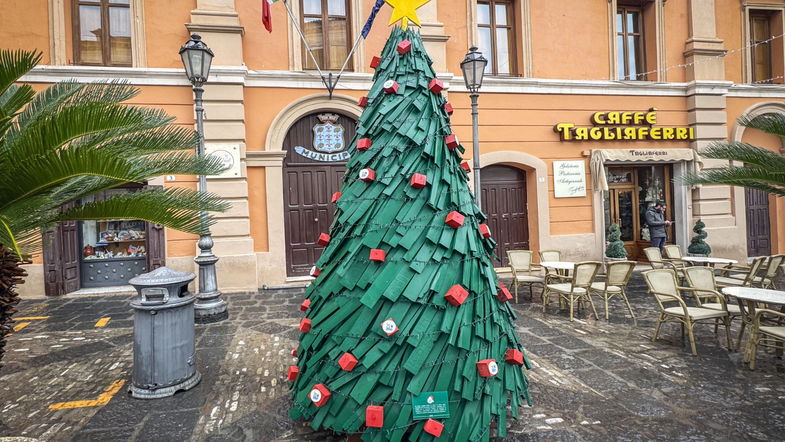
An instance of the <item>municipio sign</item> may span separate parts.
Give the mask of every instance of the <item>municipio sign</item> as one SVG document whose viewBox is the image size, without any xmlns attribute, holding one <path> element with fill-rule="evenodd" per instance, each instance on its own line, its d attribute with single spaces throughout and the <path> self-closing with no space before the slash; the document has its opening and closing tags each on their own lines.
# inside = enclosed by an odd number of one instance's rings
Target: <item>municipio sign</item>
<svg viewBox="0 0 785 442">
<path fill-rule="evenodd" d="M 425 392 L 412 398 L 413 420 L 419 420 L 433 418 L 437 419 L 450 417 L 448 395 L 447 391 L 439 391 L 435 392 Z"/>
<path fill-rule="evenodd" d="M 346 146 L 344 137 L 345 129 L 341 124 L 338 124 L 339 115 L 331 113 L 326 113 L 317 115 L 320 123 L 313 126 L 313 150 L 300 146 L 295 146 L 294 149 L 296 153 L 304 157 L 315 161 L 328 162 L 339 162 L 349 160 L 350 154 L 344 150 Z"/>
</svg>

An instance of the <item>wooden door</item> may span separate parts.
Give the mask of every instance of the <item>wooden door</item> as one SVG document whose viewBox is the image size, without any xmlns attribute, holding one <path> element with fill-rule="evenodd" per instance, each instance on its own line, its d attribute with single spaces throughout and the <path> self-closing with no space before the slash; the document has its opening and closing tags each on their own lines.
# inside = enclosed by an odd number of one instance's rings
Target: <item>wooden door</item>
<svg viewBox="0 0 785 442">
<path fill-rule="evenodd" d="M 638 205 L 634 186 L 620 186 L 609 188 L 609 200 L 607 201 L 609 212 L 610 222 L 619 226 L 621 236 L 620 238 L 623 242 L 629 258 L 636 259 L 638 252 L 636 244 L 637 235 L 640 229 L 638 224 L 636 214 Z"/>
<path fill-rule="evenodd" d="M 488 216 L 488 225 L 497 244 L 495 254 L 498 259 L 494 259 L 494 265 L 500 267 L 507 267 L 509 263 L 506 251 L 511 250 L 529 250 L 529 236 L 527 202 L 526 178 L 525 172 L 517 168 L 506 166 L 490 166 L 481 169 L 481 199 L 484 213 Z"/>
<path fill-rule="evenodd" d="M 80 251 L 77 221 L 66 221 L 47 231 L 44 235 L 43 259 L 44 263 L 45 292 L 46 296 L 58 296 L 81 289 L 79 263 Z"/>
<path fill-rule="evenodd" d="M 746 209 L 747 235 L 747 252 L 748 256 L 765 256 L 771 254 L 771 236 L 769 210 L 769 194 L 763 191 L 751 189 L 745 189 Z"/>
<path fill-rule="evenodd" d="M 306 276 L 322 252 L 323 247 L 316 244 L 320 232 L 328 232 L 333 221 L 334 208 L 330 201 L 332 194 L 340 190 L 345 171 L 346 149 L 354 136 L 356 123 L 351 117 L 326 112 L 308 115 L 293 125 L 284 141 L 284 150 L 288 151 L 284 163 L 284 210 L 287 270 L 287 276 Z M 329 137 L 325 136 L 325 132 L 330 133 Z"/>
</svg>

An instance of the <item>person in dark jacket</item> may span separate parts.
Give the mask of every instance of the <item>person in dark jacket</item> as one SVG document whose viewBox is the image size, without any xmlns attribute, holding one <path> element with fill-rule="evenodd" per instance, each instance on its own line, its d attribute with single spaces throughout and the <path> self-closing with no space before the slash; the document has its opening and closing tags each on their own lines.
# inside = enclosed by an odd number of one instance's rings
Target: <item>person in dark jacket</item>
<svg viewBox="0 0 785 442">
<path fill-rule="evenodd" d="M 671 226 L 671 221 L 665 220 L 665 214 L 666 204 L 662 201 L 658 201 L 655 206 L 648 209 L 645 215 L 645 219 L 650 231 L 651 241 L 651 246 L 662 249 L 664 247 L 666 240 L 666 227 Z"/>
</svg>

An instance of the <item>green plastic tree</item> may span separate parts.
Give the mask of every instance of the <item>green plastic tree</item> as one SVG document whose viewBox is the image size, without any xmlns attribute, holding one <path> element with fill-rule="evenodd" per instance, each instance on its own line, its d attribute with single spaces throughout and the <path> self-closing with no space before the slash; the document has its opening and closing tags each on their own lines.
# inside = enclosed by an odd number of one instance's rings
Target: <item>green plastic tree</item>
<svg viewBox="0 0 785 442">
<path fill-rule="evenodd" d="M 711 254 L 711 248 L 705 241 L 708 235 L 704 228 L 706 227 L 700 218 L 692 229 L 697 235 L 691 239 L 691 243 L 688 248 L 688 252 L 692 254 L 699 255 L 703 255 L 707 256 Z"/>
<path fill-rule="evenodd" d="M 609 228 L 608 239 L 609 243 L 606 249 L 606 257 L 611 258 L 619 258 L 623 259 L 627 257 L 627 253 L 624 247 L 624 243 L 620 240 L 621 236 L 621 232 L 619 226 L 614 223 Z"/>
<path fill-rule="evenodd" d="M 441 88 L 418 33 L 394 28 L 379 60 L 366 108 L 359 121 L 341 192 L 334 195 L 337 200 L 335 223 L 319 240 L 327 246 L 311 273 L 318 276 L 307 290 L 299 344 L 296 350 L 297 365 L 289 368 L 292 401 L 291 418 L 311 420 L 313 429 L 328 428 L 341 433 L 362 433 L 363 440 L 432 440 L 435 434 L 449 441 L 488 440 L 495 420 L 499 437 L 507 433 L 508 406 L 515 419 L 523 402 L 530 403 L 527 380 L 522 367 L 529 365 L 515 332 L 509 291 L 498 282 L 490 257 L 495 244 L 484 223 L 486 217 L 476 205 L 469 190 L 466 170 L 462 167 L 461 146 L 451 138 L 449 115 L 453 111 L 440 92 Z M 449 417 L 435 417 L 443 410 L 442 396 L 446 396 Z M 430 417 L 415 419 L 414 412 L 434 412 Z M 420 405 L 416 397 L 422 395 L 425 405 Z"/>
</svg>

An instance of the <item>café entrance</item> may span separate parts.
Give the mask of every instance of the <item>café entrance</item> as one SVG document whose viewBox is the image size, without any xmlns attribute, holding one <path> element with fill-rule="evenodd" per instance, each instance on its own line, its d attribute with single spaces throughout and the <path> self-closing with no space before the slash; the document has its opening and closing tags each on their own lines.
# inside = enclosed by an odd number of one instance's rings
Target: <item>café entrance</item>
<svg viewBox="0 0 785 442">
<path fill-rule="evenodd" d="M 674 167 L 670 164 L 659 164 L 657 165 L 614 166 L 607 169 L 608 192 L 605 193 L 605 225 L 606 233 L 611 224 L 617 224 L 621 232 L 621 237 L 628 255 L 628 259 L 637 260 L 644 258 L 643 249 L 650 246 L 651 237 L 649 228 L 645 218 L 645 214 L 649 207 L 653 207 L 658 200 L 665 201 L 667 205 L 665 219 L 674 220 L 673 211 L 674 192 L 672 180 Z M 673 225 L 667 229 L 667 243 L 674 243 L 675 230 Z"/>
</svg>

